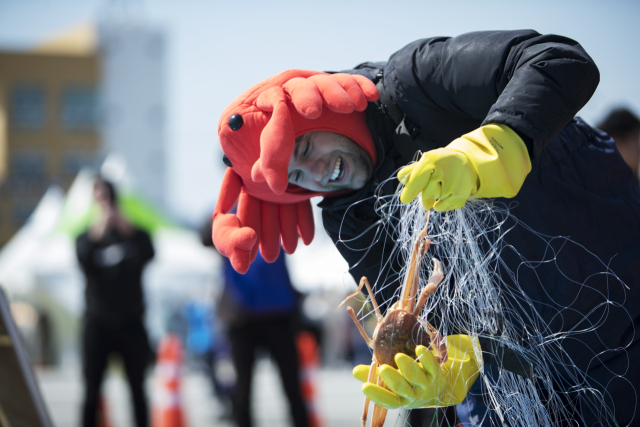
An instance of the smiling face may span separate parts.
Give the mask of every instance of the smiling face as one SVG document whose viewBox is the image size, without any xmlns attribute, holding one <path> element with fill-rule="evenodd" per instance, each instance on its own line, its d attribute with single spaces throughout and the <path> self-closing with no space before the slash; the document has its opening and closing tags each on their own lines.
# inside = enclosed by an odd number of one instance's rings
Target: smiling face
<svg viewBox="0 0 640 427">
<path fill-rule="evenodd" d="M 359 189 L 363 187 L 372 175 L 373 166 L 371 157 L 355 142 L 347 137 L 337 133 L 325 131 L 317 131 L 304 134 L 296 139 L 294 152 L 290 160 L 288 169 L 289 183 L 316 192 L 328 192 Z"/>
</svg>

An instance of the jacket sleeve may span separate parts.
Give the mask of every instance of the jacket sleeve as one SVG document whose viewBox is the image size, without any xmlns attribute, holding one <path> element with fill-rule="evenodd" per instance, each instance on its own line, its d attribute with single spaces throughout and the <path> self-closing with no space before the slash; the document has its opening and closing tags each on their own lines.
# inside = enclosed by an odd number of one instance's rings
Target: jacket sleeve
<svg viewBox="0 0 640 427">
<path fill-rule="evenodd" d="M 86 272 L 94 268 L 93 258 L 97 245 L 89 239 L 87 231 L 76 238 L 76 253 L 79 264 L 82 270 Z"/>
<path fill-rule="evenodd" d="M 151 239 L 148 233 L 142 230 L 138 229 L 134 232 L 134 238 L 138 247 L 140 264 L 144 265 L 154 258 L 155 252 Z"/>
<path fill-rule="evenodd" d="M 473 32 L 450 38 L 441 37 L 417 40 L 392 55 L 384 72 L 385 89 L 403 112 L 433 140 L 443 145 L 480 125 L 491 123 L 506 124 L 520 134 L 528 145 L 533 159 L 563 129 L 592 96 L 599 82 L 599 72 L 594 62 L 579 44 L 571 39 L 554 35 L 543 35 L 531 30 L 514 31 Z"/>
</svg>

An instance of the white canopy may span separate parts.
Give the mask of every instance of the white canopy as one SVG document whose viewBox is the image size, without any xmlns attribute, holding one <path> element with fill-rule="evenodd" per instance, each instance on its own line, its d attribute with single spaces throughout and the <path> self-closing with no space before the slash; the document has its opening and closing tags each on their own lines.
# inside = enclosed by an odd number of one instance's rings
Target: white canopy
<svg viewBox="0 0 640 427">
<path fill-rule="evenodd" d="M 52 187 L 47 191 L 26 223 L 0 252 L 0 283 L 12 297 L 22 296 L 27 297 L 37 289 L 44 290 L 74 315 L 82 313 L 84 284 L 75 253 L 74 237 L 68 233 L 60 232 L 57 226 L 62 215 L 81 218 L 92 203 L 92 173 L 83 170 L 77 177 L 67 195 L 58 187 Z M 216 285 L 219 259 L 213 250 L 202 245 L 196 232 L 179 226 L 170 226 L 157 229 L 152 236 L 156 255 L 146 269 L 144 280 L 150 317 L 157 318 L 158 314 L 152 312 L 165 300 L 177 301 L 176 296 L 186 296 L 198 287 Z"/>
</svg>

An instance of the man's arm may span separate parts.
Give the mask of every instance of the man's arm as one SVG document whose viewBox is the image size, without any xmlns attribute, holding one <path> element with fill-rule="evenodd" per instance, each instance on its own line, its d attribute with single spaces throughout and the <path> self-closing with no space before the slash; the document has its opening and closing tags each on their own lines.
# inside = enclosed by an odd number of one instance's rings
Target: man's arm
<svg viewBox="0 0 640 427">
<path fill-rule="evenodd" d="M 140 261 L 143 265 L 150 261 L 155 255 L 155 251 L 150 237 L 148 233 L 137 228 L 134 232 L 135 240 L 136 240 L 139 252 Z"/>
<path fill-rule="evenodd" d="M 90 270 L 94 267 L 93 260 L 93 255 L 97 247 L 97 245 L 95 241 L 89 238 L 88 231 L 77 237 L 76 242 L 76 253 L 78 261 L 82 269 L 85 273 Z"/>
<path fill-rule="evenodd" d="M 385 88 L 400 109 L 432 140 L 442 146 L 482 125 L 493 123 L 507 125 L 518 133 L 528 146 L 532 161 L 588 101 L 598 85 L 599 73 L 595 63 L 578 43 L 570 39 L 554 35 L 543 35 L 531 30 L 468 33 L 452 38 L 434 38 L 418 40 L 401 49 L 392 56 L 384 72 Z"/>
</svg>

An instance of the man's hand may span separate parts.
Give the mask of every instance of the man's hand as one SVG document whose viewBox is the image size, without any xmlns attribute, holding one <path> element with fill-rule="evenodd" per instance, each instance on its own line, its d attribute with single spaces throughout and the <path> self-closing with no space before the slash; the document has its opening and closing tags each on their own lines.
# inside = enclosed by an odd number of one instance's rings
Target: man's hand
<svg viewBox="0 0 640 427">
<path fill-rule="evenodd" d="M 94 241 L 98 241 L 102 239 L 109 230 L 113 229 L 122 236 L 129 236 L 133 231 L 133 227 L 129 221 L 125 218 L 116 206 L 109 204 L 104 205 L 100 204 L 101 213 L 102 215 L 99 221 L 90 227 L 89 234 L 90 239 Z"/>
<path fill-rule="evenodd" d="M 490 124 L 481 127 L 455 140 L 445 147 L 424 153 L 419 161 L 404 168 L 398 174 L 398 179 L 405 185 L 400 198 L 402 203 L 410 203 L 420 193 L 425 210 L 433 208 L 437 211 L 446 211 L 461 208 L 470 197 L 476 198 L 513 197 L 517 194 L 531 168 L 531 164 L 526 146 L 520 137 L 509 126 Z"/>
<path fill-rule="evenodd" d="M 419 161 L 404 168 L 398 174 L 398 179 L 405 185 L 399 200 L 403 203 L 410 203 L 418 194 L 422 194 L 422 204 L 427 211 L 433 207 L 437 211 L 446 211 L 461 208 L 466 202 L 468 198 L 473 196 L 477 191 L 478 176 L 466 155 L 448 148 L 442 148 L 426 152 Z"/>
<path fill-rule="evenodd" d="M 385 409 L 435 407 L 442 407 L 455 405 L 463 401 L 469 389 L 479 374 L 479 366 L 476 360 L 473 345 L 474 340 L 478 346 L 477 338 L 472 338 L 466 335 L 452 335 L 445 338 L 449 358 L 442 365 L 438 364 L 433 353 L 425 347 L 420 345 L 416 347 L 417 361 L 404 354 L 399 353 L 394 357 L 399 369 L 397 370 L 388 365 L 382 365 L 379 369 L 379 374 L 389 389 L 384 388 L 372 383 L 366 382 L 369 374 L 369 365 L 360 365 L 353 369 L 353 375 L 359 380 L 365 383 L 362 387 L 364 394 L 372 401 Z"/>
</svg>

